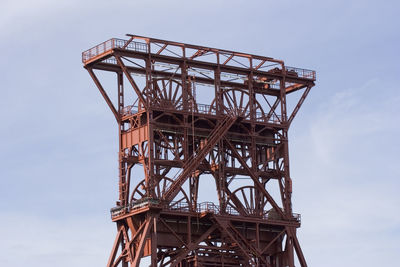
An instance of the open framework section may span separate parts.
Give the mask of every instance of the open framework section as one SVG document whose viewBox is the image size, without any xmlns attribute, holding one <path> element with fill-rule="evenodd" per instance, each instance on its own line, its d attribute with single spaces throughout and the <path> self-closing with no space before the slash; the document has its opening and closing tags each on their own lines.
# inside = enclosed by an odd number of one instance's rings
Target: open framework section
<svg viewBox="0 0 400 267">
<path fill-rule="evenodd" d="M 119 158 L 118 200 L 111 210 L 111 219 L 117 223 L 117 233 L 107 266 L 139 266 L 143 257 L 150 256 L 152 266 L 243 266 L 294 267 L 296 259 L 302 267 L 307 265 L 295 232 L 300 226 L 300 215 L 292 212 L 292 182 L 289 171 L 288 132 L 290 125 L 314 84 L 316 77 L 315 71 L 286 66 L 282 60 L 232 51 L 132 35 L 125 39 L 110 39 L 82 53 L 83 63 L 115 117 L 118 126 Z"/>
</svg>

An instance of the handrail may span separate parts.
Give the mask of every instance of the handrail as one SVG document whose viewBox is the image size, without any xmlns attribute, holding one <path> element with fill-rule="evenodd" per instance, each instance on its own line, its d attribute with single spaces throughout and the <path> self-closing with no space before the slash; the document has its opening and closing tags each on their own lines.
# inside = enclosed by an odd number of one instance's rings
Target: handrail
<svg viewBox="0 0 400 267">
<path fill-rule="evenodd" d="M 112 38 L 93 47 L 87 50 L 82 53 L 82 62 L 85 63 L 92 59 L 104 54 L 111 50 L 115 48 L 122 48 L 136 51 L 146 53 L 148 52 L 147 45 L 144 43 L 140 42 L 132 41 L 127 44 L 128 41 L 126 40 L 116 38 Z"/>
<path fill-rule="evenodd" d="M 212 202 L 200 202 L 202 203 L 198 203 L 195 212 L 200 213 L 209 212 L 207 213 L 222 214 L 226 214 L 235 216 L 239 216 L 240 214 L 238 211 L 231 207 L 226 207 L 225 211 L 221 210 L 219 205 L 217 205 Z M 171 204 L 165 208 L 171 210 L 184 212 L 188 212 L 191 210 L 189 204 L 185 202 L 171 202 Z M 276 215 L 270 215 L 267 213 L 261 217 L 265 219 L 276 220 Z M 300 222 L 301 220 L 301 215 L 296 213 L 292 213 L 292 217 L 295 221 Z M 259 216 L 255 215 L 253 216 L 257 217 Z"/>
<path fill-rule="evenodd" d="M 180 201 L 172 202 L 168 205 L 164 205 L 163 207 L 168 210 L 179 212 L 186 212 L 207 213 L 211 213 L 221 215 L 226 215 L 239 216 L 241 215 L 237 210 L 232 207 L 227 206 L 223 212 L 220 207 L 220 206 L 212 202 L 205 202 L 197 203 L 196 208 L 192 209 L 189 203 Z M 127 206 L 120 206 L 113 208 L 110 210 L 112 218 L 116 217 L 123 214 L 123 213 L 139 209 L 150 205 L 154 205 L 158 206 L 161 202 L 157 199 L 145 198 L 144 199 L 140 199 L 131 205 Z M 275 220 L 280 219 L 275 214 L 271 214 L 267 213 L 260 216 L 264 219 L 269 220 Z M 296 213 L 292 213 L 292 219 L 298 222 L 301 222 L 301 215 Z M 251 212 L 249 213 L 255 215 L 249 215 L 247 216 L 261 217 Z"/>
<path fill-rule="evenodd" d="M 259 112 L 256 112 L 256 121 L 261 122 L 275 123 L 279 124 L 283 121 L 281 115 L 272 114 L 267 122 L 267 114 Z M 211 105 L 197 103 L 193 113 L 202 114 L 216 115 L 216 110 L 213 109 Z M 155 107 L 159 107 L 165 110 L 175 111 L 175 110 L 179 111 L 183 111 L 183 103 L 179 102 L 176 106 L 167 105 L 163 105 L 159 103 L 152 104 Z M 123 108 L 123 116 L 132 114 L 136 114 L 138 111 L 138 106 L 130 105 Z M 245 113 L 245 110 L 238 108 L 239 117 L 250 117 L 250 112 L 248 109 Z M 228 114 L 224 109 L 222 114 Z"/>
<path fill-rule="evenodd" d="M 127 40 L 116 38 L 112 38 L 95 46 L 87 50 L 82 53 L 82 61 L 84 64 L 95 58 L 97 58 L 105 54 L 115 48 L 119 48 L 138 52 L 147 53 L 153 53 L 153 51 L 149 51 L 150 45 L 153 42 L 148 43 L 135 41 L 131 40 Z M 312 70 L 298 68 L 286 66 L 285 67 L 287 77 L 291 75 L 302 78 L 314 80 L 315 82 L 316 76 L 316 72 Z M 233 57 L 236 56 L 248 58 L 247 57 L 261 58 L 265 60 L 263 62 L 267 61 L 276 62 L 284 66 L 280 60 L 276 60 L 272 58 L 262 57 L 253 55 L 238 53 L 230 51 L 231 52 L 227 53 Z M 218 49 L 211 49 L 214 51 L 219 51 L 222 56 L 224 50 Z M 184 49 L 185 47 L 190 48 L 190 45 L 182 46 Z M 174 43 L 170 43 L 168 44 L 174 46 Z M 211 48 L 203 48 L 207 50 Z M 147 39 L 150 40 L 157 40 L 155 39 Z M 153 43 L 157 45 L 157 42 Z M 251 66 L 248 66 L 249 69 Z M 181 47 L 182 43 L 179 47 Z"/>
<path fill-rule="evenodd" d="M 291 75 L 303 78 L 311 79 L 315 81 L 316 79 L 316 72 L 313 70 L 299 68 L 293 67 L 285 66 L 287 76 L 291 76 Z"/>
</svg>

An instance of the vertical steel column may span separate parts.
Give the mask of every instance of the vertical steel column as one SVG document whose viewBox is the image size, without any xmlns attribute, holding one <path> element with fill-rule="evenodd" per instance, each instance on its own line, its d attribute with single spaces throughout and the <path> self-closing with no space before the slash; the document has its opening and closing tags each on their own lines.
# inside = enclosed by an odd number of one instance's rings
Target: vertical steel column
<svg viewBox="0 0 400 267">
<path fill-rule="evenodd" d="M 214 162 L 215 165 L 218 164 L 218 168 L 215 172 L 215 166 L 213 166 L 215 175 L 214 177 L 216 184 L 217 193 L 220 206 L 221 212 L 225 212 L 226 206 L 226 200 L 227 196 L 226 189 L 227 191 L 226 184 L 226 180 L 227 178 L 225 174 L 226 159 L 225 155 L 226 153 L 223 140 L 220 140 L 217 145 L 218 146 L 217 157 L 218 162 Z M 223 103 L 221 83 L 220 55 L 217 51 L 216 56 L 217 62 L 217 66 L 214 70 L 214 98 L 215 100 L 216 114 L 219 119 L 223 113 Z"/>
<path fill-rule="evenodd" d="M 154 173 L 154 157 L 155 151 L 154 153 L 155 145 L 154 138 L 153 111 L 151 104 L 152 98 L 148 95 L 146 98 L 147 104 L 146 102 L 147 110 L 147 123 L 149 131 L 148 144 L 148 164 L 147 162 L 148 170 L 148 183 L 147 195 L 152 198 L 156 198 L 155 189 L 157 181 L 156 181 Z M 153 85 L 152 72 L 151 44 L 147 40 L 147 50 L 149 51 L 148 56 L 146 60 L 146 85 L 147 91 L 150 94 Z"/>
<path fill-rule="evenodd" d="M 188 95 L 188 87 L 189 89 L 188 82 L 187 68 L 188 68 L 186 60 L 186 55 L 185 46 L 181 46 L 182 52 L 183 61 L 180 65 L 181 71 L 182 95 L 182 104 L 184 110 L 189 110 L 188 101 L 189 100 Z M 182 143 L 184 163 L 190 158 L 189 149 L 189 134 L 188 132 L 191 125 L 188 120 L 188 115 L 187 113 L 183 115 L 183 145 Z M 189 201 L 190 201 L 189 205 L 192 210 L 196 208 L 194 207 L 193 194 L 193 188 L 191 188 L 189 193 L 190 197 Z M 195 149 L 193 146 L 193 150 Z M 194 136 L 191 137 L 194 138 Z"/>
<path fill-rule="evenodd" d="M 156 213 L 153 219 L 153 223 L 151 231 L 151 237 L 150 235 L 151 241 L 150 239 L 151 245 L 151 266 L 152 266 L 156 267 L 157 265 L 158 260 L 157 249 L 158 245 L 157 238 L 157 222 L 158 216 Z"/>
<path fill-rule="evenodd" d="M 284 212 L 287 217 L 288 218 L 292 217 L 291 192 L 291 181 L 289 169 L 288 140 L 288 134 L 287 136 L 288 128 L 287 106 L 286 97 L 286 69 L 283 63 L 282 68 L 283 76 L 280 82 L 280 90 L 281 110 L 282 122 L 283 126 L 281 139 L 282 145 L 284 173 L 284 198 L 283 196 L 284 204 Z M 286 238 L 286 243 L 285 250 L 287 263 L 289 267 L 294 267 L 294 249 L 292 240 L 291 235 L 287 233 Z"/>
<path fill-rule="evenodd" d="M 126 205 L 128 197 L 126 194 L 127 189 L 126 188 L 126 178 L 127 168 L 126 164 L 123 159 L 124 155 L 122 144 L 122 134 L 124 130 L 124 122 L 121 121 L 124 105 L 124 93 L 123 76 L 122 72 L 118 72 L 117 75 L 118 97 L 118 107 L 119 123 L 118 121 L 119 127 L 119 182 L 119 205 Z"/>
</svg>

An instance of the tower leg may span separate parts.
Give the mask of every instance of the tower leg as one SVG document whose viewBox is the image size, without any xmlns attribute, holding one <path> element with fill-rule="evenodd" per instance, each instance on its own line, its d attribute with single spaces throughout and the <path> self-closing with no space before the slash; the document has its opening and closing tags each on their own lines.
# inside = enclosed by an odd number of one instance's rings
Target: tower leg
<svg viewBox="0 0 400 267">
<path fill-rule="evenodd" d="M 152 219 L 154 220 L 153 225 L 151 232 L 151 265 L 152 267 L 156 267 L 157 265 L 158 260 L 157 253 L 157 218 L 155 217 Z"/>
</svg>

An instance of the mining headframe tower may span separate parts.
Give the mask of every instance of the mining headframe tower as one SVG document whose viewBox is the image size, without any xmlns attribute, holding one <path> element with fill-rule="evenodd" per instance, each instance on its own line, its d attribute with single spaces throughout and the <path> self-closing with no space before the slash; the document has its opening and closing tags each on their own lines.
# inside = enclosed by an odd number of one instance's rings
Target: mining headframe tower
<svg viewBox="0 0 400 267">
<path fill-rule="evenodd" d="M 315 71 L 285 66 L 283 61 L 261 56 L 128 34 L 126 40 L 112 38 L 82 53 L 82 60 L 84 65 L 115 117 L 119 132 L 119 199 L 111 210 L 111 217 L 117 226 L 117 232 L 107 266 L 139 266 L 143 257 L 150 256 L 152 266 L 245 266 L 294 267 L 296 257 L 302 267 L 307 265 L 295 231 L 300 227 L 300 215 L 292 212 L 292 182 L 289 171 L 288 129 L 316 79 Z M 106 73 L 114 74 L 115 101 L 104 89 L 111 79 L 101 82 L 98 75 L 110 77 Z"/>
</svg>

